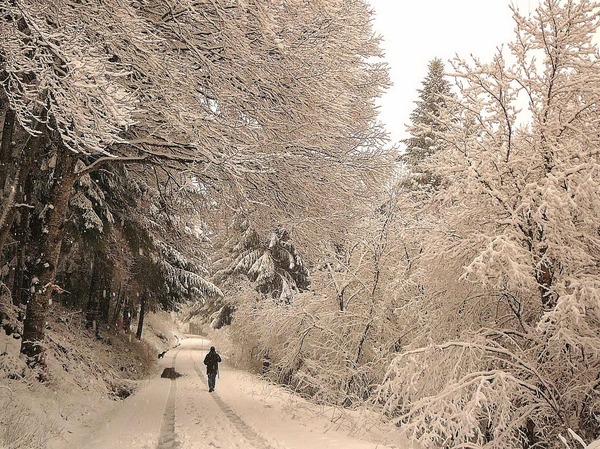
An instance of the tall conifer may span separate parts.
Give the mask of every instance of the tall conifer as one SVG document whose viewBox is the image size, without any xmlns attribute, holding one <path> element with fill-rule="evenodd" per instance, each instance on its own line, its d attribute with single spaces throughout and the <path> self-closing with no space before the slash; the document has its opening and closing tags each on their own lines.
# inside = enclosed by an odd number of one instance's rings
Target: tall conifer
<svg viewBox="0 0 600 449">
<path fill-rule="evenodd" d="M 428 64 L 428 72 L 422 83 L 422 88 L 418 90 L 419 98 L 416 102 L 416 107 L 410 115 L 411 123 L 407 128 L 411 136 L 404 140 L 407 149 L 400 159 L 410 168 L 415 180 L 421 184 L 431 183 L 431 174 L 423 164 L 425 160 L 434 154 L 440 148 L 439 133 L 445 129 L 444 120 L 442 120 L 448 110 L 448 99 L 451 95 L 451 85 L 444 77 L 444 64 L 441 59 L 435 58 Z"/>
</svg>

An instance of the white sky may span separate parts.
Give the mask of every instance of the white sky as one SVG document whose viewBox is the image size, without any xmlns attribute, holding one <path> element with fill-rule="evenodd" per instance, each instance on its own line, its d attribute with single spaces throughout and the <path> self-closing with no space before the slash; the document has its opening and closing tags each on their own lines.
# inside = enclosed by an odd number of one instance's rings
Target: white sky
<svg viewBox="0 0 600 449">
<path fill-rule="evenodd" d="M 415 106 L 414 101 L 419 97 L 417 92 L 427 72 L 427 63 L 437 56 L 445 62 L 457 55 L 467 57 L 472 54 L 486 61 L 492 56 L 498 46 L 512 40 L 514 26 L 510 7 L 511 2 L 523 13 L 533 12 L 540 0 L 464 0 L 369 0 L 375 12 L 373 26 L 375 32 L 383 37 L 383 46 L 390 69 L 390 75 L 393 85 L 381 100 L 381 119 L 386 125 L 392 141 L 396 142 L 406 137 L 405 126 L 409 121 L 409 115 Z"/>
</svg>

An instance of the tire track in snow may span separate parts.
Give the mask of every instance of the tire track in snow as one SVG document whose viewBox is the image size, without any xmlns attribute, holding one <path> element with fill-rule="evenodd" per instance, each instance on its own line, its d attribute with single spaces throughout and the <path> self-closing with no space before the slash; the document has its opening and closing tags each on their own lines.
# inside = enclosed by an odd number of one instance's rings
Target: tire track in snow
<svg viewBox="0 0 600 449">
<path fill-rule="evenodd" d="M 171 381 L 168 396 L 163 417 L 157 449 L 176 449 L 177 447 L 175 428 L 175 410 L 176 388 L 176 377 L 172 377 Z M 177 349 L 173 356 L 171 363 L 171 367 L 174 371 L 176 359 L 181 349 Z"/>
<path fill-rule="evenodd" d="M 219 407 L 238 431 L 242 434 L 242 436 L 258 449 L 277 449 L 271 445 L 268 441 L 242 420 L 240 416 L 231 409 L 220 397 L 216 392 L 211 392 L 210 394 Z M 194 369 L 202 380 L 207 384 L 207 379 L 199 366 L 194 359 L 193 352 L 190 352 Z M 205 349 L 203 346 L 201 349 Z"/>
</svg>

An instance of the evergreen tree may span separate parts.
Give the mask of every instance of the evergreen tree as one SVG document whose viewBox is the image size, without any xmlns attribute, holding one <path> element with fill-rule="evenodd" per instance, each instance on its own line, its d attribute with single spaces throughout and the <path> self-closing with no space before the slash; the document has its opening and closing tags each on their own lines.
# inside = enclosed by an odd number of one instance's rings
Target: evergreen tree
<svg viewBox="0 0 600 449">
<path fill-rule="evenodd" d="M 309 285 L 309 272 L 302 257 L 292 242 L 289 234 L 286 230 L 279 228 L 265 235 L 261 235 L 244 220 L 236 220 L 229 232 L 234 234 L 233 238 L 224 243 L 220 252 L 225 254 L 216 262 L 215 266 L 226 265 L 215 273 L 215 280 L 220 283 L 236 275 L 240 275 L 254 283 L 256 290 L 264 295 L 269 296 L 278 303 L 291 303 L 295 293 L 305 291 Z"/>
<path fill-rule="evenodd" d="M 416 182 L 420 184 L 428 184 L 433 181 L 430 171 L 423 165 L 424 161 L 440 149 L 439 133 L 443 131 L 446 127 L 444 119 L 449 109 L 448 99 L 451 95 L 450 84 L 444 77 L 444 64 L 441 59 L 435 58 L 428 64 L 428 72 L 422 84 L 422 88 L 418 90 L 419 98 L 416 102 L 416 107 L 410 116 L 411 122 L 407 129 L 412 136 L 404 140 L 406 151 L 401 157 L 402 161 L 409 166 Z"/>
</svg>

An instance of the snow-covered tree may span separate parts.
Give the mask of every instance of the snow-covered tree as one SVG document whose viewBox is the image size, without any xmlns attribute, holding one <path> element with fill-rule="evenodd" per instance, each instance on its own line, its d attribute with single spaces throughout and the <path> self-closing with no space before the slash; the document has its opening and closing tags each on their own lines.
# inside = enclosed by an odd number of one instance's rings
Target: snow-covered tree
<svg viewBox="0 0 600 449">
<path fill-rule="evenodd" d="M 309 284 L 309 272 L 302 257 L 291 241 L 288 232 L 282 229 L 275 230 L 264 236 L 259 235 L 246 221 L 237 217 L 233 222 L 228 232 L 224 232 L 221 239 L 226 240 L 220 249 L 220 257 L 215 262 L 216 273 L 214 277 L 217 282 L 231 284 L 233 280 L 241 275 L 253 283 L 259 292 L 270 297 L 280 303 L 290 303 L 296 293 L 306 290 Z"/>
<path fill-rule="evenodd" d="M 402 337 L 412 324 L 399 321 L 397 311 L 403 300 L 395 292 L 397 275 L 396 258 L 401 249 L 401 241 L 396 238 L 395 231 L 399 218 L 394 191 L 390 193 L 376 210 L 365 208 L 343 241 L 324 243 L 322 256 L 312 269 L 310 289 L 296 294 L 290 304 L 280 305 L 258 299 L 256 295 L 243 290 L 236 293 L 237 304 L 230 334 L 236 344 L 236 357 L 247 363 L 260 362 L 265 358 L 268 367 L 263 373 L 273 380 L 293 386 L 295 390 L 319 402 L 347 406 L 361 405 L 372 393 L 374 388 L 382 379 L 391 355 L 403 344 Z"/>
<path fill-rule="evenodd" d="M 400 354 L 391 365 L 380 394 L 387 410 L 426 447 L 518 448 L 535 446 L 562 447 L 558 434 L 567 435 L 568 428 L 590 440 L 598 434 L 598 382 L 600 339 L 598 264 L 599 246 L 598 146 L 599 142 L 600 60 L 592 40 L 599 27 L 598 6 L 595 2 L 545 0 L 531 17 L 523 17 L 515 10 L 516 40 L 505 49 L 501 49 L 491 62 L 454 60 L 458 90 L 455 115 L 438 134 L 445 144 L 427 166 L 443 181 L 432 201 L 423 205 L 433 224 L 417 262 L 422 266 L 417 275 L 427 294 L 411 307 L 425 322 L 426 338 Z M 440 323 L 444 320 L 455 323 L 452 333 Z M 524 99 L 528 103 L 522 112 L 519 107 Z"/>
<path fill-rule="evenodd" d="M 208 297 L 221 295 L 220 289 L 207 280 L 209 261 L 206 253 L 210 245 L 206 237 L 205 227 L 200 218 L 203 208 L 204 199 L 198 187 L 190 179 L 152 167 L 146 169 L 140 168 L 113 167 L 88 176 L 90 184 L 94 186 L 97 210 L 106 210 L 107 217 L 99 222 L 106 227 L 101 234 L 96 233 L 87 246 L 76 248 L 79 252 L 88 250 L 88 259 L 93 260 L 90 284 L 88 314 L 108 322 L 110 308 L 117 305 L 103 300 L 108 292 L 117 292 L 125 283 L 130 306 L 137 307 L 142 302 L 145 311 L 154 310 L 159 306 L 168 310 L 176 309 L 182 302 L 191 300 L 201 302 Z M 73 215 L 88 223 L 83 219 L 96 214 L 86 201 L 81 201 L 86 212 Z M 113 281 L 112 272 L 114 268 L 126 271 Z"/>
<path fill-rule="evenodd" d="M 42 140 L 57 152 L 54 186 L 49 197 L 39 261 L 35 275 L 35 293 L 29 303 L 23 350 L 35 364 L 43 361 L 44 320 L 53 285 L 63 232 L 62 228 L 75 178 L 109 163 L 137 162 L 190 172 L 223 203 L 245 206 L 252 218 L 266 217 L 276 224 L 308 216 L 316 220 L 325 218 L 334 201 L 340 204 L 373 183 L 378 183 L 388 164 L 379 156 L 383 133 L 377 123 L 374 101 L 388 81 L 385 67 L 374 59 L 381 53 L 370 29 L 368 5 L 361 1 L 282 2 L 276 8 L 271 1 L 254 0 L 240 4 L 224 0 L 199 4 L 188 0 L 173 1 L 79 3 L 54 0 L 11 0 L 0 5 L 0 70 L 12 120 L 4 121 L 34 136 L 23 148 L 11 148 L 19 166 Z M 14 170 L 7 174 L 9 188 L 0 216 L 4 217 L 14 205 L 24 177 Z M 85 161 L 86 168 L 77 169 L 78 161 Z"/>
<path fill-rule="evenodd" d="M 423 169 L 422 163 L 428 158 L 433 155 L 443 147 L 443 142 L 440 138 L 440 132 L 446 129 L 446 122 L 450 113 L 448 109 L 452 102 L 450 82 L 445 77 L 445 71 L 444 64 L 441 59 L 435 58 L 429 62 L 427 75 L 422 83 L 422 88 L 418 90 L 419 98 L 416 102 L 416 107 L 410 115 L 411 124 L 406 128 L 411 136 L 403 141 L 406 147 L 401 159 L 408 167 L 413 174 L 413 179 L 420 184 L 427 184 L 431 182 L 431 173 Z"/>
</svg>

